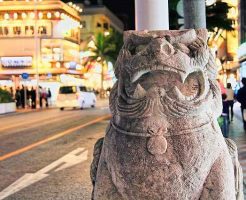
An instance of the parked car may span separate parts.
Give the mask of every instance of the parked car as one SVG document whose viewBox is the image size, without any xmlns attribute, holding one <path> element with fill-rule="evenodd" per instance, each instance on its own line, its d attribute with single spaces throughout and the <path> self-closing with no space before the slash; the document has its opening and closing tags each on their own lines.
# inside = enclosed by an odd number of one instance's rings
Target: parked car
<svg viewBox="0 0 246 200">
<path fill-rule="evenodd" d="M 94 93 L 95 92 L 90 91 L 84 86 L 60 86 L 57 98 L 56 105 L 61 109 L 59 110 L 64 110 L 64 108 L 76 108 L 78 107 L 82 109 L 85 108 L 91 107 L 95 107 L 96 105 L 96 97 Z"/>
</svg>

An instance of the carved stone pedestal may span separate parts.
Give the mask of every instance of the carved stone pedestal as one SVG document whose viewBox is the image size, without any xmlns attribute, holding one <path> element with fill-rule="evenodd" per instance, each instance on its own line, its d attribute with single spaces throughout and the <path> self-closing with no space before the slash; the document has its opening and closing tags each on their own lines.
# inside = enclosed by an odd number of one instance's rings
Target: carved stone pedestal
<svg viewBox="0 0 246 200">
<path fill-rule="evenodd" d="M 94 186 L 92 199 L 99 200 L 182 200 L 204 199 L 224 200 L 243 199 L 242 188 L 242 178 L 241 169 L 237 157 L 236 145 L 230 140 L 225 141 L 218 126 L 217 119 L 221 113 L 222 109 L 221 93 L 216 80 L 217 69 L 214 58 L 207 45 L 207 32 L 204 28 L 199 30 L 165 31 L 129 31 L 124 33 L 124 44 L 120 52 L 116 65 L 115 73 L 118 79 L 111 93 L 110 100 L 110 108 L 113 116 L 106 132 L 105 138 L 98 141 L 95 146 L 93 162 L 91 168 L 91 176 Z"/>
</svg>

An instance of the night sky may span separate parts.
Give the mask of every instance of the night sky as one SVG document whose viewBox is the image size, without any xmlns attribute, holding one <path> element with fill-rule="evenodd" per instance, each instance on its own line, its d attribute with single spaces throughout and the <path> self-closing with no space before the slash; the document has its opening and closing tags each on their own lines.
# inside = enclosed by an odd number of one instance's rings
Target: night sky
<svg viewBox="0 0 246 200">
<path fill-rule="evenodd" d="M 103 0 L 103 4 L 109 8 L 124 24 L 124 29 L 127 30 L 133 30 L 135 26 L 134 23 L 134 0 Z M 79 3 L 83 3 L 87 0 L 64 0 L 64 2 L 66 2 L 70 1 Z M 97 0 L 90 0 L 92 6 L 97 4 Z"/>
<path fill-rule="evenodd" d="M 135 19 L 134 12 L 134 0 L 104 0 L 104 5 L 105 5 L 112 11 L 121 19 L 125 26 L 125 30 L 132 30 L 135 28 L 134 17 Z"/>
</svg>

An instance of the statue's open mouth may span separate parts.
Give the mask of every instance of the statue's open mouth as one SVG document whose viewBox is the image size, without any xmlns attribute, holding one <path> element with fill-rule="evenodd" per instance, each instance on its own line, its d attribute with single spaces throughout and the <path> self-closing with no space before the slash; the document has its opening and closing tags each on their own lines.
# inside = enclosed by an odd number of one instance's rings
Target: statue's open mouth
<svg viewBox="0 0 246 200">
<path fill-rule="evenodd" d="M 161 67 L 156 67 L 153 69 L 147 69 L 139 71 L 131 77 L 131 86 L 127 90 L 131 97 L 138 99 L 143 97 L 147 95 L 152 92 L 153 92 L 153 88 L 158 88 L 164 92 L 168 97 L 181 101 L 194 101 L 200 98 L 204 95 L 205 91 L 205 77 L 204 73 L 200 70 L 193 70 L 188 73 L 171 68 Z"/>
</svg>

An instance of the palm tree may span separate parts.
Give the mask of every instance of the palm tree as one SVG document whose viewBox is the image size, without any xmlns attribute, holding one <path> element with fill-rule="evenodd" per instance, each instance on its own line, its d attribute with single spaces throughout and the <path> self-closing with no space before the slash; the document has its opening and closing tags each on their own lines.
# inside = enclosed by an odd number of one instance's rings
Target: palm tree
<svg viewBox="0 0 246 200">
<path fill-rule="evenodd" d="M 96 62 L 100 63 L 101 67 L 101 87 L 100 96 L 102 97 L 104 93 L 104 79 L 105 79 L 104 75 L 105 71 L 108 67 L 108 62 L 112 62 L 113 63 L 113 65 L 117 58 L 120 49 L 123 43 L 123 39 L 122 34 L 119 33 L 113 30 L 110 30 L 109 35 L 106 31 L 107 34 L 100 32 L 95 35 L 92 41 L 93 45 L 88 45 L 88 49 L 91 53 L 91 56 L 88 57 L 87 62 L 87 63 Z"/>
</svg>

